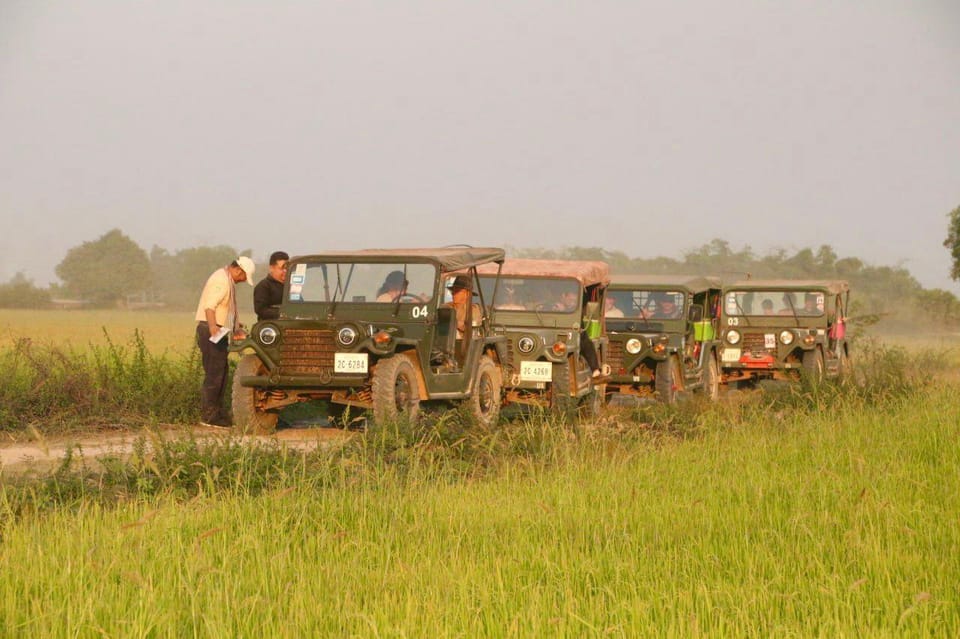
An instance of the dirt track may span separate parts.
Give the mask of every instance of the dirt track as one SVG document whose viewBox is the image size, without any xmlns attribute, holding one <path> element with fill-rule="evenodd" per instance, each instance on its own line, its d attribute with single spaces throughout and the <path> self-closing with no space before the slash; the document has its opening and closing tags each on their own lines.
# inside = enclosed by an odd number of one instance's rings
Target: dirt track
<svg viewBox="0 0 960 639">
<path fill-rule="evenodd" d="M 0 443 L 0 479 L 5 475 L 18 475 L 34 471 L 44 471 L 57 466 L 71 448 L 75 456 L 81 454 L 89 465 L 104 456 L 123 457 L 132 454 L 134 444 L 138 439 L 146 437 L 148 448 L 153 435 L 164 438 L 191 437 L 198 440 L 213 440 L 236 437 L 230 430 L 199 426 L 192 428 L 171 426 L 151 435 L 144 431 L 135 430 L 113 431 L 52 437 L 29 442 Z M 351 433 L 338 429 L 318 428 L 284 428 L 269 436 L 245 436 L 240 439 L 245 442 L 273 442 L 300 450 L 310 450 L 319 446 L 329 446 L 349 438 Z"/>
</svg>

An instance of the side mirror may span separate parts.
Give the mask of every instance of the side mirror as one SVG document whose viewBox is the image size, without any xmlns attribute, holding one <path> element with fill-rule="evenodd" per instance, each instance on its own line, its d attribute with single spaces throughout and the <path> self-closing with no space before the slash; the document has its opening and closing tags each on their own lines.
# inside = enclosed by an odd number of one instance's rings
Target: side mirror
<svg viewBox="0 0 960 639">
<path fill-rule="evenodd" d="M 687 318 L 689 322 L 699 322 L 703 320 L 704 310 L 702 306 L 698 304 L 694 304 L 689 307 L 688 310 Z"/>
</svg>

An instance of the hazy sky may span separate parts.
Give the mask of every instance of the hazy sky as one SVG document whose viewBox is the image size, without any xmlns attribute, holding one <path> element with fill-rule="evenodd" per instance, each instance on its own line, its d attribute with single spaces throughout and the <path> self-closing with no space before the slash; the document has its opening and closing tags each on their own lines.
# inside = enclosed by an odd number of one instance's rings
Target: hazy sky
<svg viewBox="0 0 960 639">
<path fill-rule="evenodd" d="M 21 271 L 44 286 L 69 248 L 118 227 L 145 249 L 220 244 L 252 249 L 259 261 L 279 247 L 297 255 L 324 249 L 468 244 L 524 247 L 601 246 L 636 256 L 674 256 L 718 237 L 759 252 L 831 244 L 841 256 L 858 256 L 874 264 L 905 265 L 925 285 L 960 291 L 947 277 L 946 214 L 960 203 L 960 1 L 844 2 L 456 1 L 367 2 L 199 0 L 57 2 L 0 0 L 0 282 Z"/>
</svg>

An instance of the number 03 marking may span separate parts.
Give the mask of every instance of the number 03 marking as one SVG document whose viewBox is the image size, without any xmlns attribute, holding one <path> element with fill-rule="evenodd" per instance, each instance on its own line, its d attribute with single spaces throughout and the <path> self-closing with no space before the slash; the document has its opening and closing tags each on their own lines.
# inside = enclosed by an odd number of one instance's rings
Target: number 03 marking
<svg viewBox="0 0 960 639">
<path fill-rule="evenodd" d="M 739 318 L 734 317 L 730 317 L 729 319 L 728 317 L 728 325 L 731 326 L 738 326 L 739 324 Z"/>
</svg>

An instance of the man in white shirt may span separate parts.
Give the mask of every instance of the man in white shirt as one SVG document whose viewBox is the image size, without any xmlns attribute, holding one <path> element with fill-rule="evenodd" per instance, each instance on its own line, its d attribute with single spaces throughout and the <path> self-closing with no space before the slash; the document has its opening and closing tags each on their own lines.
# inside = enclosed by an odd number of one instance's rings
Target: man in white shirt
<svg viewBox="0 0 960 639">
<path fill-rule="evenodd" d="M 196 333 L 205 375 L 201 393 L 201 423 L 208 426 L 229 427 L 230 423 L 222 408 L 226 377 L 229 339 L 227 332 L 234 332 L 239 337 L 244 336 L 238 322 L 235 283 L 245 281 L 252 286 L 255 264 L 249 257 L 240 256 L 230 264 L 212 273 L 203 288 L 195 317 L 197 324 Z"/>
</svg>

